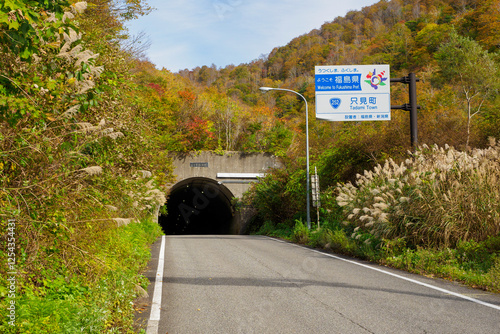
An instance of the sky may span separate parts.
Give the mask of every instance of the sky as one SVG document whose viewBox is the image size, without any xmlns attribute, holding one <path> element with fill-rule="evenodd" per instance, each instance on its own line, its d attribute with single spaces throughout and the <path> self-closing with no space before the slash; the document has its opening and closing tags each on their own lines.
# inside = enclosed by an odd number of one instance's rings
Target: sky
<svg viewBox="0 0 500 334">
<path fill-rule="evenodd" d="M 273 48 L 285 45 L 294 38 L 320 28 L 323 23 L 332 21 L 339 16 L 344 16 L 349 10 L 358 10 L 378 2 L 378 0 L 219 0 L 147 0 L 147 3 L 157 9 L 149 14 L 126 24 L 130 35 L 137 35 L 142 31 L 152 44 L 146 52 L 146 57 L 160 69 L 165 68 L 173 72 L 205 65 L 210 66 L 214 63 L 219 69 L 231 64 L 237 65 L 247 63 L 271 52 Z"/>
</svg>

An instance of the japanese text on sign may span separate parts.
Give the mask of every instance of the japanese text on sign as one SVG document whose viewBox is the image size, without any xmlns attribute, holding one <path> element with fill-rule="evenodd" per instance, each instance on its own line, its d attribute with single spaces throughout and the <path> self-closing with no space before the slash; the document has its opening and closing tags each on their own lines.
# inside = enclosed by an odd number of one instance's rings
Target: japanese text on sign
<svg viewBox="0 0 500 334">
<path fill-rule="evenodd" d="M 348 120 L 353 121 L 376 120 L 390 120 L 390 73 L 388 65 L 359 65 L 355 66 L 316 66 L 315 71 L 316 109 L 316 118 L 334 121 L 343 121 Z"/>
</svg>

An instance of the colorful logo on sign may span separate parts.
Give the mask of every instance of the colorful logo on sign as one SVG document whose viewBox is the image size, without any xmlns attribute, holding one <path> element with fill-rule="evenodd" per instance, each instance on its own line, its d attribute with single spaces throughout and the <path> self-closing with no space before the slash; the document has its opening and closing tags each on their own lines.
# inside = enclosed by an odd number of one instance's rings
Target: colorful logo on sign
<svg viewBox="0 0 500 334">
<path fill-rule="evenodd" d="M 341 103 L 341 99 L 339 98 L 331 98 L 330 100 L 330 104 L 334 109 L 338 109 L 338 107 L 339 107 Z"/>
<path fill-rule="evenodd" d="M 373 72 L 369 72 L 367 76 L 366 75 L 367 80 L 365 80 L 365 82 L 370 84 L 374 89 L 378 89 L 379 86 L 384 86 L 387 84 L 383 81 L 387 81 L 387 77 L 384 77 L 385 73 L 385 71 L 380 72 L 382 73 L 376 74 L 376 70 L 375 68 Z"/>
</svg>

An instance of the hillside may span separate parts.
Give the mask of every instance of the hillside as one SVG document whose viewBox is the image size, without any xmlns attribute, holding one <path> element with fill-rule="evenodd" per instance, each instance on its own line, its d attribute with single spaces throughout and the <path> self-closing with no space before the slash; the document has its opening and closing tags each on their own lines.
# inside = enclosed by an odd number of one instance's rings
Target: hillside
<svg viewBox="0 0 500 334">
<path fill-rule="evenodd" d="M 214 125 L 205 135 L 207 149 L 263 150 L 279 154 L 296 167 L 304 165 L 305 123 L 303 102 L 293 94 L 275 92 L 264 94 L 257 88 L 264 86 L 287 88 L 300 92 L 309 102 L 310 145 L 313 163 L 331 148 L 344 152 L 345 161 L 355 162 L 329 168 L 337 171 L 335 176 L 328 172 L 326 187 L 339 181 L 353 180 L 354 175 L 390 156 L 403 158 L 410 147 L 409 115 L 404 111 L 392 111 L 392 122 L 335 123 L 315 120 L 313 115 L 314 105 L 314 65 L 362 64 L 383 63 L 390 64 L 392 77 L 401 77 L 413 71 L 420 80 L 417 87 L 418 103 L 422 108 L 418 116 L 418 136 L 420 144 L 435 145 L 448 145 L 458 148 L 487 146 L 489 137 L 498 138 L 498 52 L 500 41 L 498 26 L 500 17 L 497 1 L 434 1 L 383 1 L 323 24 L 321 28 L 299 36 L 283 47 L 277 47 L 267 56 L 247 64 L 233 65 L 222 68 L 204 66 L 178 73 L 190 82 L 197 101 L 201 104 L 197 116 Z M 391 87 L 392 105 L 408 103 L 407 86 L 394 83 Z M 206 96 L 215 96 L 239 106 L 233 113 L 225 104 L 214 105 L 204 102 Z M 239 110 L 251 110 L 252 119 Z M 221 123 L 221 114 L 225 116 L 227 122 Z"/>
<path fill-rule="evenodd" d="M 74 2 L 58 1 L 5 1 L 0 3 L 0 186 L 1 251 L 0 300 L 2 310 L 1 333 L 73 333 L 132 332 L 134 310 L 132 302 L 148 281 L 140 274 L 150 257 L 149 246 L 162 232 L 152 220 L 159 205 L 165 201 L 164 184 L 172 177 L 169 163 L 162 158 L 151 121 L 134 98 L 135 87 L 130 70 L 135 66 L 135 59 L 121 49 L 118 42 L 125 37 L 122 25 L 124 20 L 148 12 L 140 1 L 123 3 L 119 8 L 111 1 Z"/>
</svg>

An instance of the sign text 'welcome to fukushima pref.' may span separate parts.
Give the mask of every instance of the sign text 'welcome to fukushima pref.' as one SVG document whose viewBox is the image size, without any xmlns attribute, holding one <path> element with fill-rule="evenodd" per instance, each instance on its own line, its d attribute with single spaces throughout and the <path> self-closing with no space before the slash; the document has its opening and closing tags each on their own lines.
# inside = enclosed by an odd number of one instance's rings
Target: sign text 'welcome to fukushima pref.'
<svg viewBox="0 0 500 334">
<path fill-rule="evenodd" d="M 333 121 L 364 121 L 387 120 L 391 120 L 390 85 L 390 69 L 389 65 L 350 65 L 346 66 L 315 66 L 315 75 L 316 118 Z"/>
</svg>

